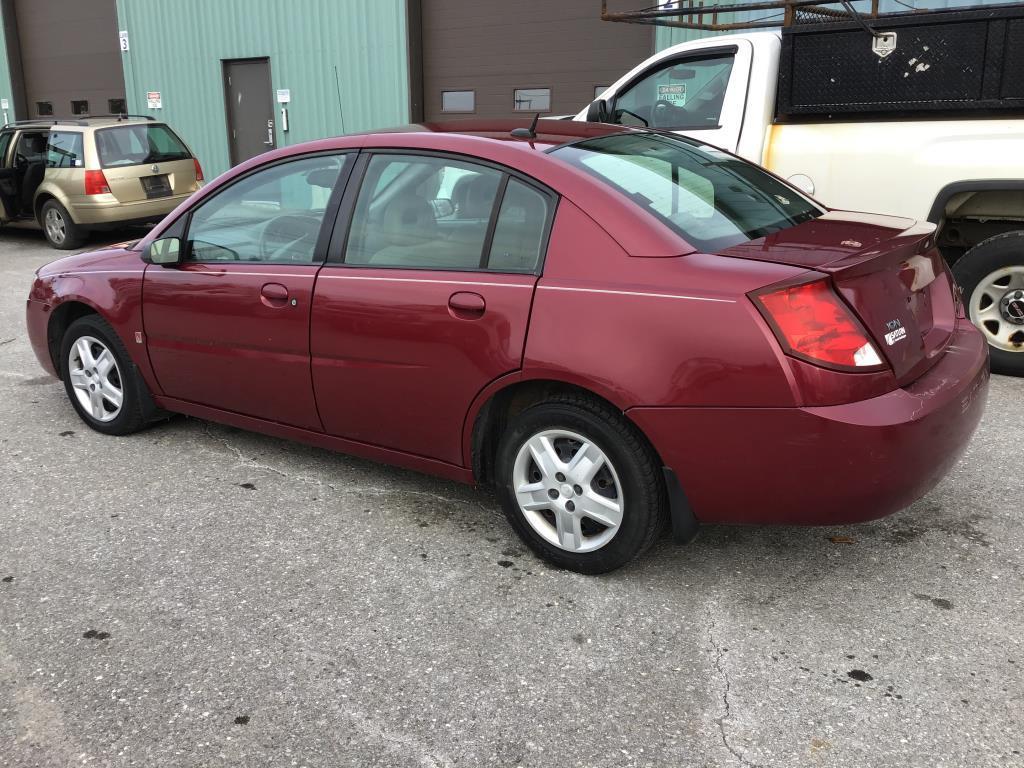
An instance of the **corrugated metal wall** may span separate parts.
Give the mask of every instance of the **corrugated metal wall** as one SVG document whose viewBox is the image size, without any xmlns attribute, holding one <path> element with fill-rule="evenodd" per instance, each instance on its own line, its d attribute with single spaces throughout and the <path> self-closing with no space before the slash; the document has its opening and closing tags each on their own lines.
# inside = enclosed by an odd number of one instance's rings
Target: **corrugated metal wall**
<svg viewBox="0 0 1024 768">
<path fill-rule="evenodd" d="M 10 104 L 6 114 L 10 122 L 24 117 L 24 115 L 15 115 L 15 102 L 8 60 L 6 41 L 3 33 L 6 14 L 13 11 L 13 3 L 1 3 L 0 8 L 0 99 L 7 99 Z M 0 122 L 4 115 L 0 114 Z"/>
<path fill-rule="evenodd" d="M 970 6 L 1005 4 L 1008 0 L 880 0 L 880 11 L 884 13 L 895 13 L 912 9 L 929 10 Z M 658 52 L 676 44 L 714 35 L 719 33 L 704 32 L 664 27 L 657 27 L 656 32 L 655 47 Z M 752 12 L 748 11 L 719 15 L 719 23 L 730 23 L 771 18 L 764 12 Z M 870 9 L 870 0 L 855 0 L 854 7 L 861 12 Z M 730 5 L 729 0 L 718 0 L 719 5 Z M 708 0 L 703 3 L 696 4 L 710 5 L 715 4 L 715 0 Z M 685 6 L 689 4 L 688 0 L 682 0 L 681 5 Z M 775 15 L 781 22 L 781 12 Z M 824 5 L 829 0 L 823 0 Z"/>
<path fill-rule="evenodd" d="M 119 28 L 128 31 L 130 50 L 123 55 L 129 112 L 152 115 L 168 122 L 184 137 L 202 161 L 208 178 L 229 168 L 222 67 L 224 59 L 269 57 L 274 89 L 290 89 L 289 132 L 285 133 L 277 120 L 277 146 L 356 131 L 409 122 L 409 100 L 405 0 L 149 0 L 117 0 Z M 163 107 L 158 110 L 147 109 L 146 93 L 160 90 Z"/>
</svg>

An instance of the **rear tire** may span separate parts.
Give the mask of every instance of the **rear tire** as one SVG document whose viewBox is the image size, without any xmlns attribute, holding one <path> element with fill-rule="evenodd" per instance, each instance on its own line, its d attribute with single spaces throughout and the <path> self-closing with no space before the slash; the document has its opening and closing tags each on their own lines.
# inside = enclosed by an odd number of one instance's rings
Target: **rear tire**
<svg viewBox="0 0 1024 768">
<path fill-rule="evenodd" d="M 513 419 L 500 440 L 496 464 L 497 490 L 507 519 L 526 544 L 540 557 L 556 566 L 586 574 L 599 574 L 619 568 L 649 549 L 668 523 L 667 494 L 657 458 L 638 430 L 619 413 L 585 396 L 565 395 L 528 408 Z"/>
<path fill-rule="evenodd" d="M 127 435 L 143 429 L 148 423 L 147 404 L 152 402 L 146 387 L 119 338 L 107 322 L 97 315 L 87 315 L 74 321 L 65 332 L 61 346 L 60 370 L 70 402 L 82 420 L 95 431 L 111 435 Z"/>
<path fill-rule="evenodd" d="M 967 312 L 973 323 L 984 333 L 989 345 L 992 372 L 1024 377 L 1024 230 L 995 235 L 973 247 L 951 267 L 961 289 Z"/>
<path fill-rule="evenodd" d="M 81 247 L 87 238 L 88 230 L 74 222 L 66 209 L 57 201 L 52 199 L 43 204 L 40 215 L 40 222 L 45 236 L 52 247 L 62 250 L 71 250 Z"/>
</svg>

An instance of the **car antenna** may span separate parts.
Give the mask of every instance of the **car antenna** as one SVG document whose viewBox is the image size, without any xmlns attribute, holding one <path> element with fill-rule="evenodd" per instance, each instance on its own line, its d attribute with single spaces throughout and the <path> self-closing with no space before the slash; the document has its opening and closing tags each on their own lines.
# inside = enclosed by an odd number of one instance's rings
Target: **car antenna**
<svg viewBox="0 0 1024 768">
<path fill-rule="evenodd" d="M 532 122 L 529 128 L 516 128 L 511 131 L 510 135 L 515 138 L 522 138 L 531 139 L 536 138 L 536 129 L 540 115 L 540 113 L 536 112 Z"/>
</svg>

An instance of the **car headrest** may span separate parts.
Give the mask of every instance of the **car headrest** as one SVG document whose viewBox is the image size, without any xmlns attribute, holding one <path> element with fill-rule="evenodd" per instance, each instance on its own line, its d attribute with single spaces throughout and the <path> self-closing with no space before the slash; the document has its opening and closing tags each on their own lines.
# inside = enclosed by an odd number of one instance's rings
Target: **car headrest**
<svg viewBox="0 0 1024 768">
<path fill-rule="evenodd" d="M 438 230 L 433 207 L 424 199 L 413 194 L 399 196 L 386 205 L 380 224 L 382 239 L 387 245 L 418 245 L 438 238 Z"/>
</svg>

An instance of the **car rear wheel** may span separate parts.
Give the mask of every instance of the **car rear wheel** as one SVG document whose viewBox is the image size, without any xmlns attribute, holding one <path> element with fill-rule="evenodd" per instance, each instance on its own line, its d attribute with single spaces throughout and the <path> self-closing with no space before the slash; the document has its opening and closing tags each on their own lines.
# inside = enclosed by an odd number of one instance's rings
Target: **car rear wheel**
<svg viewBox="0 0 1024 768">
<path fill-rule="evenodd" d="M 510 524 L 535 553 L 556 566 L 594 575 L 619 568 L 650 548 L 667 523 L 667 499 L 657 459 L 636 428 L 616 412 L 588 398 L 569 396 L 530 407 L 513 420 L 500 441 L 496 466 L 502 505 Z"/>
<path fill-rule="evenodd" d="M 127 353 L 113 329 L 100 316 L 88 315 L 73 322 L 64 335 L 61 350 L 61 372 L 69 400 L 84 422 L 94 430 L 110 435 L 126 435 L 142 429 L 147 423 L 144 405 L 148 401 L 144 387 Z"/>
<path fill-rule="evenodd" d="M 989 345 L 992 372 L 1024 377 L 1024 232 L 1018 231 L 995 236 L 975 246 L 953 265 L 953 272 L 963 292 L 968 314 L 973 323 L 985 334 Z"/>
<path fill-rule="evenodd" d="M 41 222 L 45 236 L 54 249 L 69 250 L 80 247 L 85 241 L 88 233 L 86 229 L 73 221 L 65 208 L 55 200 L 48 200 L 43 206 L 41 213 Z"/>
</svg>

